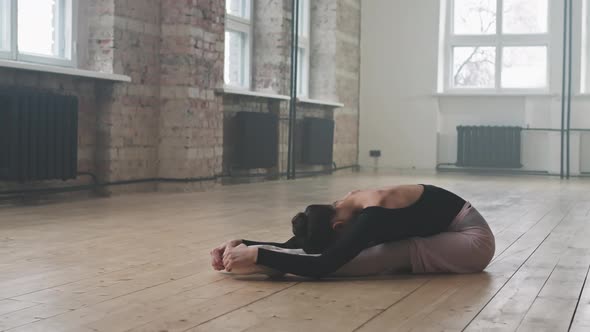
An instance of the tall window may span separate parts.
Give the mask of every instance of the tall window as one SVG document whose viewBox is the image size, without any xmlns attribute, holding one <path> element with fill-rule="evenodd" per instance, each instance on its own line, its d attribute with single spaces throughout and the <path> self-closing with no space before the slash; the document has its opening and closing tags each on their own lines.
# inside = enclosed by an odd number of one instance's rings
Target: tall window
<svg viewBox="0 0 590 332">
<path fill-rule="evenodd" d="M 450 0 L 447 8 L 445 66 L 445 90 L 462 89 L 498 90 L 529 89 L 544 90 L 548 88 L 549 65 L 548 54 L 550 41 L 549 30 L 549 0 Z"/>
<path fill-rule="evenodd" d="M 251 0 L 226 0 L 226 20 L 225 43 L 225 53 L 224 76 L 225 85 L 239 88 L 248 89 L 250 86 L 250 58 L 252 41 L 251 34 L 252 29 L 251 16 Z"/>
<path fill-rule="evenodd" d="M 74 0 L 0 0 L 0 57 L 12 60 L 71 66 L 75 65 L 73 50 L 73 11 Z"/>
<path fill-rule="evenodd" d="M 310 4 L 309 0 L 299 0 L 298 41 L 298 78 L 297 95 L 301 97 L 308 97 L 309 93 L 309 78 L 310 56 Z"/>
</svg>

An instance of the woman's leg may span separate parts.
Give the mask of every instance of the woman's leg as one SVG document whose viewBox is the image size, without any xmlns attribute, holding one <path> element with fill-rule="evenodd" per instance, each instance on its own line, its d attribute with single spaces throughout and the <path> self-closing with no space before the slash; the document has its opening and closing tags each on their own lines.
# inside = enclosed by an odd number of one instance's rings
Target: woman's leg
<svg viewBox="0 0 590 332">
<path fill-rule="evenodd" d="M 494 255 L 495 249 L 495 241 L 494 236 L 487 223 L 475 208 L 469 206 L 460 219 L 453 222 L 449 231 L 426 238 L 411 238 L 410 250 L 412 262 L 412 272 L 417 273 L 439 273 L 443 272 L 460 273 L 468 273 L 481 272 L 490 262 Z"/>
<path fill-rule="evenodd" d="M 334 274 L 336 276 L 361 276 L 391 273 L 410 269 L 413 273 L 472 273 L 482 271 L 489 263 L 493 257 L 495 248 L 494 237 L 485 220 L 475 209 L 469 206 L 460 214 L 460 218 L 453 223 L 448 231 L 426 238 L 414 238 L 397 242 L 383 244 L 366 249 L 354 259 Z"/>
<path fill-rule="evenodd" d="M 404 240 L 382 244 L 365 249 L 351 261 L 331 275 L 334 276 L 363 276 L 385 274 L 390 274 L 398 272 L 408 272 L 412 269 L 410 250 L 410 240 Z"/>
<path fill-rule="evenodd" d="M 356 276 L 365 276 L 383 274 L 389 274 L 397 272 L 410 272 L 412 267 L 410 257 L 410 240 L 405 240 L 396 242 L 381 244 L 364 250 L 355 258 L 337 271 L 331 276 L 351 277 Z M 246 269 L 232 271 L 233 274 L 266 274 L 270 276 L 277 276 L 283 274 L 278 271 L 258 265 L 254 265 Z M 270 246 L 263 245 L 261 246 L 255 246 L 271 250 L 299 255 L 309 255 L 300 249 L 286 249 Z"/>
<path fill-rule="evenodd" d="M 477 233 L 473 231 L 468 234 L 453 232 L 442 233 L 429 238 L 415 238 L 411 243 L 411 250 L 412 269 L 413 273 L 472 273 L 481 272 L 489 263 L 493 256 L 493 249 L 486 245 L 480 245 L 474 239 L 486 236 L 482 233 Z"/>
</svg>

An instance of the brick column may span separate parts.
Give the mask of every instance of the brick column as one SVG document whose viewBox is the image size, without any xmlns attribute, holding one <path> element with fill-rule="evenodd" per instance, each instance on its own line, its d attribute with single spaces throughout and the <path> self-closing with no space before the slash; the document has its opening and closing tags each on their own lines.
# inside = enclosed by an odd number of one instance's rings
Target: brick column
<svg viewBox="0 0 590 332">
<path fill-rule="evenodd" d="M 291 0 L 256 0 L 254 6 L 254 13 L 253 17 L 254 27 L 254 47 L 252 60 L 253 62 L 253 68 L 252 73 L 254 90 L 258 91 L 289 95 L 290 87 L 290 71 L 291 57 L 290 53 L 291 35 Z"/>
<path fill-rule="evenodd" d="M 188 1 L 162 0 L 161 5 L 161 20 L 162 42 L 160 55 L 161 75 L 161 97 L 159 159 L 159 176 L 167 178 L 184 178 L 207 177 L 221 173 L 223 141 L 222 97 L 215 94 L 215 89 L 223 86 L 224 36 L 224 24 L 225 6 L 224 1 Z M 159 188 L 169 190 L 189 190 L 202 188 L 202 182 L 192 184 L 161 184 Z"/>
<path fill-rule="evenodd" d="M 159 59 L 160 45 L 160 13 L 159 0 L 131 1 L 111 0 L 93 1 L 89 8 L 91 23 L 89 35 L 89 44 L 88 67 L 130 76 L 133 83 L 118 84 L 102 83 L 97 86 L 98 128 L 98 143 L 97 152 L 98 174 L 101 181 L 113 181 L 135 179 L 153 178 L 157 176 L 157 155 L 159 128 L 160 90 L 160 63 Z M 149 183 L 136 186 L 112 187 L 108 190 L 126 191 L 155 190 L 155 183 Z"/>
<path fill-rule="evenodd" d="M 313 99 L 333 101 L 338 99 L 336 84 L 336 78 L 337 62 L 340 57 L 348 56 L 344 54 L 337 54 L 336 46 L 337 42 L 337 32 L 338 2 L 331 0 L 311 0 L 311 32 L 310 77 L 310 97 Z"/>
<path fill-rule="evenodd" d="M 337 30 L 335 37 L 336 47 L 335 75 L 333 79 L 335 83 L 337 99 L 344 104 L 344 108 L 335 111 L 334 161 L 340 166 L 346 166 L 358 164 L 358 137 L 360 86 L 360 34 L 361 0 L 337 0 L 338 5 L 336 26 Z"/>
</svg>

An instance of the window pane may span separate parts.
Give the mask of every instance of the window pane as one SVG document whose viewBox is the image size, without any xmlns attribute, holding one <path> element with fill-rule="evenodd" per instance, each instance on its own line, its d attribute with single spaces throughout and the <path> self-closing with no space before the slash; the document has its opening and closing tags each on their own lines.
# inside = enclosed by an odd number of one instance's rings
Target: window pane
<svg viewBox="0 0 590 332">
<path fill-rule="evenodd" d="M 9 36 L 10 20 L 9 12 L 10 12 L 9 4 L 10 0 L 0 0 L 0 50 L 5 50 L 3 51 L 9 50 L 10 44 Z"/>
<path fill-rule="evenodd" d="M 298 70 L 297 95 L 306 97 L 308 93 L 307 89 L 308 83 L 307 72 L 307 51 L 303 48 L 298 48 Z"/>
<path fill-rule="evenodd" d="M 60 29 L 59 16 L 59 0 L 18 0 L 18 46 L 19 52 L 33 54 L 58 57 L 60 54 L 59 36 Z"/>
<path fill-rule="evenodd" d="M 246 34 L 240 32 L 230 31 L 226 31 L 225 36 L 225 54 L 224 75 L 225 83 L 228 85 L 244 87 L 246 86 L 246 81 L 245 76 L 246 70 L 246 66 L 247 38 Z"/>
<path fill-rule="evenodd" d="M 299 1 L 298 24 L 298 34 L 301 36 L 307 37 L 308 33 L 309 17 L 309 4 L 308 0 L 301 0 Z"/>
<path fill-rule="evenodd" d="M 454 34 L 460 34 L 477 35 L 496 34 L 496 17 L 497 5 L 496 0 L 454 0 Z"/>
<path fill-rule="evenodd" d="M 496 51 L 495 47 L 455 47 L 453 50 L 453 86 L 464 88 L 495 88 L 495 69 Z"/>
<path fill-rule="evenodd" d="M 511 34 L 546 33 L 548 30 L 548 0 L 504 0 L 503 5 L 503 32 Z"/>
<path fill-rule="evenodd" d="M 542 88 L 547 86 L 547 47 L 543 46 L 541 47 L 506 47 L 503 49 L 502 72 L 502 88 Z"/>
<path fill-rule="evenodd" d="M 250 19 L 250 0 L 226 0 L 226 11 L 228 14 L 246 19 Z"/>
</svg>

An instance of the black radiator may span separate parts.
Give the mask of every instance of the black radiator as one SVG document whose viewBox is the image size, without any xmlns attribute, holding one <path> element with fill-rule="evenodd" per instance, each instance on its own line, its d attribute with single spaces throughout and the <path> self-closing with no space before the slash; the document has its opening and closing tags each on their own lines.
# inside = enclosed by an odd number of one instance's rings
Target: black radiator
<svg viewBox="0 0 590 332">
<path fill-rule="evenodd" d="M 236 139 L 236 147 L 234 163 L 235 167 L 244 169 L 261 168 L 269 168 L 276 167 L 278 162 L 278 118 L 276 114 L 269 113 L 247 112 L 238 112 L 235 117 Z"/>
<path fill-rule="evenodd" d="M 466 167 L 483 167 L 506 168 L 521 168 L 521 127 L 495 126 L 457 126 L 458 137 L 457 166 Z"/>
<path fill-rule="evenodd" d="M 26 89 L 10 89 L 0 89 L 0 180 L 21 182 L 58 179 L 65 180 L 75 178 L 77 173 L 77 146 L 78 118 L 78 103 L 76 97 L 66 96 Z"/>
<path fill-rule="evenodd" d="M 331 165 L 333 161 L 334 120 L 315 118 L 304 118 L 303 123 L 303 130 L 302 163 L 311 165 L 315 164 L 320 165 Z"/>
</svg>

